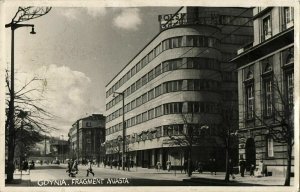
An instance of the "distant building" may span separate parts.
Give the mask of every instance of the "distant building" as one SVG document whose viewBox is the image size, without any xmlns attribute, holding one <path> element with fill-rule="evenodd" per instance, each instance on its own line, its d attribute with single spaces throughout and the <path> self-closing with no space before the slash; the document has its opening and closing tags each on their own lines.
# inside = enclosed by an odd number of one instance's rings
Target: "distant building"
<svg viewBox="0 0 300 192">
<path fill-rule="evenodd" d="M 253 9 L 254 22 L 254 41 L 238 51 L 238 56 L 232 60 L 238 64 L 239 116 L 239 132 L 242 136 L 240 140 L 239 149 L 240 158 L 245 158 L 248 166 L 251 164 L 257 165 L 260 160 L 263 160 L 267 167 L 268 172 L 272 172 L 272 175 L 281 174 L 285 171 L 287 162 L 286 155 L 287 148 L 285 143 L 280 143 L 276 142 L 265 125 L 270 125 L 280 130 L 281 129 L 279 119 L 280 115 L 292 113 L 294 104 L 294 13 L 294 7 L 257 7 Z M 288 106 L 288 110 L 284 110 Z"/>
<path fill-rule="evenodd" d="M 101 161 L 104 157 L 104 148 L 101 147 L 101 145 L 105 140 L 105 117 L 100 114 L 92 114 L 91 116 L 85 117 L 78 120 L 74 123 L 69 131 L 68 137 L 69 135 L 70 151 L 71 149 L 70 156 L 72 158 L 76 158 L 80 161 L 94 159 L 92 160 Z"/>
<path fill-rule="evenodd" d="M 188 155 L 185 149 L 177 145 L 170 145 L 169 136 L 182 134 L 187 132 L 182 114 L 189 115 L 189 124 L 196 130 L 194 134 L 201 134 L 200 126 L 205 125 L 209 127 L 207 138 L 202 140 L 202 145 L 194 146 L 192 160 L 206 162 L 211 158 L 215 158 L 220 169 L 225 169 L 225 156 L 223 140 L 218 135 L 222 126 L 221 115 L 218 106 L 223 102 L 231 102 L 237 110 L 237 80 L 236 65 L 228 61 L 236 55 L 236 50 L 244 44 L 253 40 L 252 21 L 252 10 L 248 8 L 188 7 L 182 7 L 174 14 L 159 15 L 159 19 L 161 31 L 106 85 L 106 152 L 109 160 L 120 159 L 123 124 L 122 119 L 123 114 L 122 95 L 124 95 L 126 132 L 126 145 L 125 152 L 138 166 L 147 167 L 154 167 L 159 160 L 165 169 L 167 160 L 174 166 L 181 166 Z M 238 128 L 237 120 L 234 127 Z M 237 151 L 234 156 L 238 156 Z"/>
</svg>

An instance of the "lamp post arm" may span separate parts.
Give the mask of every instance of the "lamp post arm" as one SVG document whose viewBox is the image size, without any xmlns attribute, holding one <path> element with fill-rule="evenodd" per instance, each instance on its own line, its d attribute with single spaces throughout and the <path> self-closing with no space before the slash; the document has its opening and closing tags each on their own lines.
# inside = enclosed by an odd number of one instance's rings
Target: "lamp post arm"
<svg viewBox="0 0 300 192">
<path fill-rule="evenodd" d="M 11 23 L 13 22 L 10 23 L 5 25 L 5 28 L 7 28 L 11 27 L 12 30 L 14 30 L 21 27 L 34 27 L 34 25 L 32 24 L 23 24 Z"/>
</svg>

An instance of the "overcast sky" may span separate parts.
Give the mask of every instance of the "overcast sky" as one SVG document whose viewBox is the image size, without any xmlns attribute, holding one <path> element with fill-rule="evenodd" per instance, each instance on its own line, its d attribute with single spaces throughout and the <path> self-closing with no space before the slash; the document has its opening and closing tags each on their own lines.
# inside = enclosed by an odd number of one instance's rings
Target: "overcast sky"
<svg viewBox="0 0 300 192">
<path fill-rule="evenodd" d="M 63 134 L 67 138 L 68 130 L 77 119 L 93 113 L 103 113 L 105 110 L 105 85 L 139 52 L 159 31 L 158 15 L 176 12 L 180 7 L 150 7 L 128 8 L 89 8 L 85 7 L 77 8 L 71 8 L 53 7 L 49 14 L 28 22 L 35 25 L 36 36 L 30 34 L 31 28 L 20 28 L 15 31 L 15 47 L 16 87 L 21 86 L 32 77 L 35 76 L 46 79 L 45 83 L 37 85 L 44 87 L 43 97 L 47 100 L 43 104 L 48 111 L 57 116 L 54 120 L 50 122 L 52 126 L 56 127 L 59 131 L 51 133 L 54 136 Z M 5 29 L 7 52 L 6 51 L 7 67 L 10 68 L 10 52 L 11 30 Z M 5 22 L 9 23 L 14 14 L 17 11 L 17 7 L 7 7 L 5 15 Z"/>
</svg>

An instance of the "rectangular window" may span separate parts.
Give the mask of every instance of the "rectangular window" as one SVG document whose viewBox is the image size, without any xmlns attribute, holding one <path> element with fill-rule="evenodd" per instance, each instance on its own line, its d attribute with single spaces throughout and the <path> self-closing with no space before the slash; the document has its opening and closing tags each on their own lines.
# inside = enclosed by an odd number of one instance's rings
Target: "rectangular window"
<svg viewBox="0 0 300 192">
<path fill-rule="evenodd" d="M 269 39 L 272 35 L 271 23 L 271 19 L 270 15 L 266 17 L 265 17 L 262 22 L 263 27 L 262 25 L 263 31 L 262 31 L 263 33 L 263 40 L 265 40 Z"/>
<path fill-rule="evenodd" d="M 155 67 L 155 77 L 159 76 L 161 73 L 161 65 L 157 65 L 159 66 Z"/>
<path fill-rule="evenodd" d="M 169 71 L 169 61 L 166 61 L 162 63 L 162 71 L 165 72 Z"/>
<path fill-rule="evenodd" d="M 162 47 L 163 51 L 168 50 L 166 49 L 170 49 L 170 39 L 167 39 L 162 42 Z"/>
<path fill-rule="evenodd" d="M 147 112 L 143 112 L 145 113 L 142 113 L 142 121 L 144 122 L 148 120 L 148 117 Z"/>
<path fill-rule="evenodd" d="M 267 149 L 268 153 L 268 157 L 274 157 L 274 146 L 273 148 L 274 145 L 273 140 L 274 139 L 269 137 L 267 140 L 268 146 L 267 144 L 268 150 Z"/>
<path fill-rule="evenodd" d="M 154 89 L 153 89 L 149 91 L 148 94 L 148 100 L 152 100 L 154 97 Z"/>
<path fill-rule="evenodd" d="M 126 77 L 127 81 L 128 80 L 131 78 L 131 73 L 129 72 L 131 71 L 127 72 Z"/>
<path fill-rule="evenodd" d="M 137 124 L 141 123 L 142 121 L 142 114 L 139 114 L 137 117 Z"/>
<path fill-rule="evenodd" d="M 152 70 L 148 73 L 148 79 L 149 83 L 152 79 L 156 78 L 154 76 L 154 69 Z"/>
<path fill-rule="evenodd" d="M 157 97 L 161 95 L 161 85 L 160 85 L 156 87 L 155 88 L 155 97 Z"/>
<path fill-rule="evenodd" d="M 133 100 L 131 103 L 131 109 L 137 108 L 136 107 L 136 100 Z"/>
<path fill-rule="evenodd" d="M 149 120 L 154 118 L 155 116 L 155 111 L 156 110 L 152 109 L 148 111 L 148 118 Z"/>
<path fill-rule="evenodd" d="M 142 95 L 142 102 L 143 104 L 147 102 L 148 101 L 147 94 L 148 93 L 146 93 Z"/>
<path fill-rule="evenodd" d="M 142 97 L 138 97 L 136 100 L 136 103 L 137 107 L 141 105 L 142 103 Z"/>
<path fill-rule="evenodd" d="M 140 71 L 141 69 L 141 62 L 139 62 L 136 66 L 136 73 Z"/>
<path fill-rule="evenodd" d="M 182 43 L 182 37 L 174 37 L 176 38 L 172 38 L 172 43 L 171 48 L 176 48 L 181 47 Z"/>
<path fill-rule="evenodd" d="M 188 83 L 187 90 L 191 91 L 194 90 L 194 80 L 188 80 Z"/>
<path fill-rule="evenodd" d="M 136 90 L 136 86 L 134 82 L 131 86 L 131 93 L 134 93 Z"/>
<path fill-rule="evenodd" d="M 155 54 L 156 56 L 160 54 L 161 52 L 161 44 L 159 44 L 155 49 Z"/>
<path fill-rule="evenodd" d="M 155 117 L 158 117 L 162 115 L 162 108 L 163 107 L 159 106 L 155 108 Z"/>
<path fill-rule="evenodd" d="M 134 76 L 136 73 L 136 66 L 134 66 L 131 70 L 131 76 Z"/>
<path fill-rule="evenodd" d="M 247 119 L 253 119 L 254 115 L 254 93 L 253 84 L 251 84 L 246 87 L 246 111 Z"/>
<path fill-rule="evenodd" d="M 137 91 L 140 87 L 141 89 L 142 83 L 142 79 L 140 78 L 136 83 L 136 89 Z"/>
<path fill-rule="evenodd" d="M 294 20 L 294 8 L 292 7 L 284 7 L 284 20 L 285 24 L 289 24 L 290 22 Z M 289 26 L 286 26 L 287 29 Z"/>
<path fill-rule="evenodd" d="M 136 125 L 136 117 L 132 117 L 134 118 L 131 118 L 131 124 L 132 126 Z"/>
<path fill-rule="evenodd" d="M 273 111 L 273 102 L 272 85 L 272 80 L 270 79 L 265 79 L 264 82 L 264 94 L 265 92 L 264 98 L 265 104 L 264 102 L 265 106 L 265 116 L 269 117 L 270 116 L 272 115 Z"/>
<path fill-rule="evenodd" d="M 147 74 L 143 76 L 142 79 L 142 86 L 144 86 L 148 81 L 148 79 Z"/>
</svg>

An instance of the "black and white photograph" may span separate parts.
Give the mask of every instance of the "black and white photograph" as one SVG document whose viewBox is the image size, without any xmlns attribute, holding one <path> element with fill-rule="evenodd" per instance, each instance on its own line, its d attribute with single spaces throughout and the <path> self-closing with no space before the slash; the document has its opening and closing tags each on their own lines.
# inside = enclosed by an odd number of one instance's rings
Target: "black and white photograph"
<svg viewBox="0 0 300 192">
<path fill-rule="evenodd" d="M 158 189 L 209 191 L 215 187 L 219 190 L 254 190 L 262 186 L 264 190 L 281 191 L 299 191 L 299 69 L 294 68 L 299 62 L 299 2 L 288 1 L 284 4 L 232 4 L 202 2 L 165 4 L 118 1 L 68 2 L 51 1 L 42 3 L 35 1 L 4 1 L 0 1 L 1 47 L 1 82 L 0 87 L 1 97 L 1 148 L 6 152 L 1 154 L 1 191 L 38 190 L 78 191 L 101 190 L 129 190 Z"/>
</svg>

